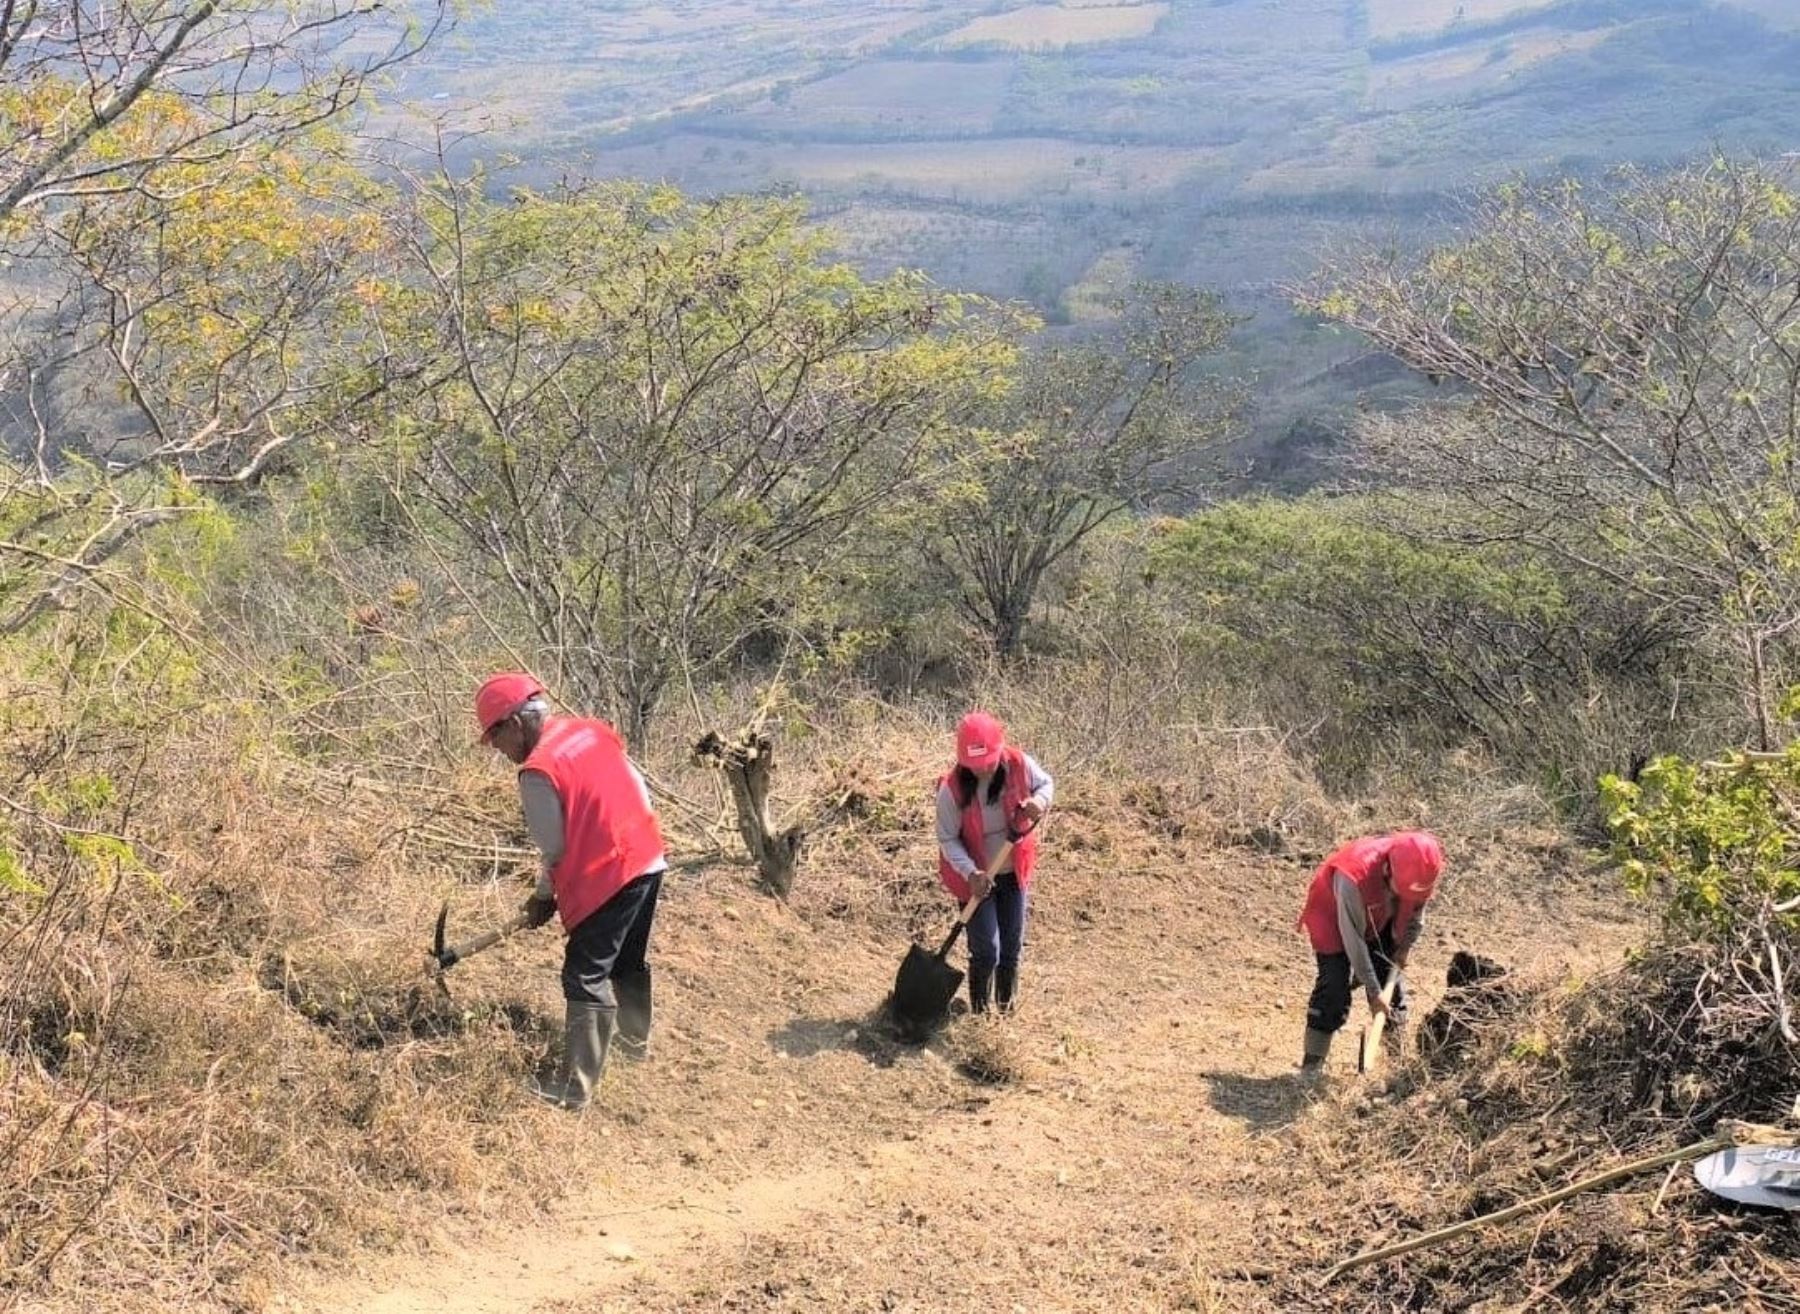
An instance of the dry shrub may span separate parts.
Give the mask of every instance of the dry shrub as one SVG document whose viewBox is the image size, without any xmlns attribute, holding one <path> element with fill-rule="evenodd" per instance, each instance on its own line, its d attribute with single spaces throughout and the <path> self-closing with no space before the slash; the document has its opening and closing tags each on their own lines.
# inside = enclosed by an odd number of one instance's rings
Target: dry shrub
<svg viewBox="0 0 1800 1314">
<path fill-rule="evenodd" d="M 437 903 L 449 896 L 468 933 L 519 896 L 525 881 L 515 866 L 439 864 L 443 851 L 416 835 L 424 807 L 413 793 L 374 792 L 352 804 L 277 746 L 256 706 L 194 707 L 116 739 L 106 733 L 105 708 L 87 703 L 61 737 L 83 748 L 19 754 L 7 794 L 16 804 L 1 840 L 19 879 L 0 891 L 0 1283 L 22 1299 L 69 1299 L 88 1309 L 168 1309 L 206 1303 L 251 1304 L 289 1257 L 340 1255 L 397 1242 L 448 1199 L 504 1210 L 554 1193 L 564 1185 L 569 1146 L 540 1136 L 549 1112 L 526 1096 L 521 1078 L 543 1058 L 553 1028 L 554 982 L 533 980 L 528 994 L 479 961 L 461 969 L 448 995 L 422 972 Z M 492 779 L 441 780 L 436 793 L 478 816 L 491 808 Z M 502 851 L 505 836 L 442 828 Z M 33 693 L 14 691 L 14 717 L 30 718 Z"/>
<path fill-rule="evenodd" d="M 1312 1284 L 1319 1269 L 1359 1251 L 1507 1206 L 1609 1168 L 1707 1138 L 1724 1119 L 1781 1124 L 1800 1088 L 1800 1047 L 1781 1032 L 1782 997 L 1766 969 L 1767 945 L 1746 940 L 1725 949 L 1668 944 L 1600 979 L 1576 986 L 1522 985 L 1508 978 L 1464 988 L 1465 1043 L 1406 1070 L 1385 1095 L 1345 1102 L 1301 1130 L 1306 1177 L 1293 1185 L 1319 1219 L 1312 1244 L 1291 1266 L 1280 1292 L 1284 1309 L 1340 1309 L 1351 1292 L 1357 1309 L 1499 1309 L 1679 1311 L 1791 1307 L 1800 1242 L 1787 1215 L 1737 1208 L 1702 1192 L 1684 1167 L 1577 1197 L 1557 1208 L 1348 1275 L 1323 1292 Z M 1796 937 L 1786 934 L 1780 947 L 1791 955 Z M 1789 982 L 1787 1009 L 1800 1005 Z"/>
</svg>

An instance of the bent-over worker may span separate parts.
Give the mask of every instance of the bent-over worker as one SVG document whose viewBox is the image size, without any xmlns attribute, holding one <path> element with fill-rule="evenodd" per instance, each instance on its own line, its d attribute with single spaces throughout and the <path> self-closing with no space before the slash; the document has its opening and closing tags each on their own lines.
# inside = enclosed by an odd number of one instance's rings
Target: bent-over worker
<svg viewBox="0 0 1800 1314">
<path fill-rule="evenodd" d="M 1052 804 L 1054 780 L 1029 755 L 1007 743 L 1003 725 L 989 713 L 977 711 L 964 716 L 956 731 L 956 763 L 939 781 L 936 796 L 936 829 L 940 852 L 940 879 L 960 905 L 973 895 L 983 900 L 968 924 L 970 1006 L 973 1012 L 984 1013 L 995 993 L 1001 1012 L 1013 1011 L 1038 844 L 1032 831 Z M 984 869 L 1008 839 L 1017 837 L 1011 855 L 991 880 Z"/>
<path fill-rule="evenodd" d="M 1355 839 L 1327 857 L 1314 874 L 1297 927 L 1307 930 L 1317 961 L 1317 975 L 1309 1004 L 1301 1071 L 1312 1076 L 1321 1071 L 1334 1035 L 1345 1025 L 1352 1007 L 1352 982 L 1361 984 L 1372 1015 L 1387 1014 L 1389 1043 L 1400 1045 L 1407 1006 L 1404 981 L 1397 984 L 1390 1004 L 1380 996 L 1391 977 L 1402 970 L 1421 930 L 1423 908 L 1432 897 L 1443 866 L 1442 845 L 1431 833 L 1416 831 Z"/>
<path fill-rule="evenodd" d="M 484 682 L 474 700 L 483 741 L 515 763 L 527 829 L 542 858 L 535 890 L 524 904 L 529 926 L 539 927 L 558 914 L 567 938 L 561 977 L 565 1006 L 565 1053 L 559 1080 L 531 1082 L 532 1093 L 568 1109 L 585 1109 L 597 1088 L 615 1037 L 625 1058 L 647 1058 L 652 1015 L 651 973 L 647 958 L 651 929 L 666 863 L 662 836 L 648 787 L 613 728 L 597 719 L 551 717 L 540 682 L 523 673 L 500 673 Z"/>
</svg>

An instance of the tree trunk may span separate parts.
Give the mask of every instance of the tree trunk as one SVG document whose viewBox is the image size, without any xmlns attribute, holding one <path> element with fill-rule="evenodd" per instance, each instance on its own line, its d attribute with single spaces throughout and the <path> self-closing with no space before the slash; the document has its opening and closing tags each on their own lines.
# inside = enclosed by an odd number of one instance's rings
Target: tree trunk
<svg viewBox="0 0 1800 1314">
<path fill-rule="evenodd" d="M 630 751 L 641 755 L 647 748 L 650 727 L 667 683 L 667 674 L 659 663 L 637 662 L 631 665 L 616 687 L 618 697 L 623 709 L 623 733 Z"/>
<path fill-rule="evenodd" d="M 1022 646 L 1029 605 L 1029 596 L 1022 602 L 1009 598 L 994 608 L 995 619 L 993 635 L 996 654 L 1003 663 L 1009 661 L 1018 654 Z"/>
<path fill-rule="evenodd" d="M 709 732 L 693 749 L 695 762 L 723 771 L 731 788 L 739 831 L 758 869 L 765 888 L 785 901 L 791 890 L 805 836 L 804 828 L 796 825 L 777 835 L 769 818 L 769 797 L 774 765 L 770 738 L 747 729 L 729 742 L 715 732 Z"/>
</svg>

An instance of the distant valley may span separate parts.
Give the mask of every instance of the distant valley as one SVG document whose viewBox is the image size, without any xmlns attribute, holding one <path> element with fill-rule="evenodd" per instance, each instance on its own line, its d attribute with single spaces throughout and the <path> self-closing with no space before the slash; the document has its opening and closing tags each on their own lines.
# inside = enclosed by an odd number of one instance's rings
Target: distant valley
<svg viewBox="0 0 1800 1314">
<path fill-rule="evenodd" d="M 1393 372 L 1357 364 L 1358 346 L 1293 319 L 1276 289 L 1347 239 L 1421 240 L 1451 216 L 1458 191 L 1518 171 L 1597 171 L 1618 162 L 1672 161 L 1716 145 L 1774 155 L 1800 150 L 1800 0 L 1154 0 L 1150 3 L 1015 3 L 990 0 L 507 0 L 466 21 L 456 37 L 408 72 L 402 94 L 461 129 L 478 129 L 480 154 L 516 153 L 524 163 L 506 177 L 543 182 L 563 172 L 669 180 L 690 191 L 802 191 L 847 258 L 870 270 L 919 266 L 947 284 L 1030 302 L 1069 332 L 1104 321 L 1109 296 L 1137 277 L 1179 279 L 1222 287 L 1250 320 L 1233 367 L 1262 380 L 1257 446 L 1267 479 L 1293 478 L 1300 451 L 1354 399 L 1374 402 L 1413 385 Z"/>
</svg>

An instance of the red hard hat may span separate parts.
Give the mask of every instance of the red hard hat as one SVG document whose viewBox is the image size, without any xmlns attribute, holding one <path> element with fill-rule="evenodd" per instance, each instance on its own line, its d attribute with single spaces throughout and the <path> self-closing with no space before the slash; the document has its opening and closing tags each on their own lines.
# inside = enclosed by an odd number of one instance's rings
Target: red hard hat
<svg viewBox="0 0 1800 1314">
<path fill-rule="evenodd" d="M 1395 889 L 1400 898 L 1409 903 L 1422 904 L 1431 899 L 1443 867 L 1444 857 L 1439 839 L 1427 832 L 1402 832 L 1393 837 L 1389 851 L 1389 860 Z"/>
<path fill-rule="evenodd" d="M 1005 731 L 999 720 L 987 712 L 975 711 L 966 715 L 959 724 L 956 733 L 956 757 L 959 765 L 977 774 L 993 771 L 1000 762 L 1005 743 Z"/>
<path fill-rule="evenodd" d="M 496 726 L 517 712 L 530 699 L 545 692 L 542 686 L 533 676 L 517 672 L 505 672 L 490 676 L 478 689 L 475 699 L 475 713 L 482 736 L 485 741 Z"/>
</svg>

